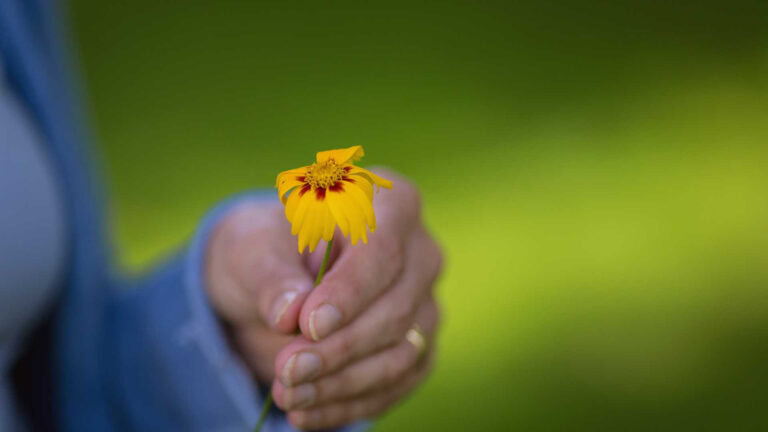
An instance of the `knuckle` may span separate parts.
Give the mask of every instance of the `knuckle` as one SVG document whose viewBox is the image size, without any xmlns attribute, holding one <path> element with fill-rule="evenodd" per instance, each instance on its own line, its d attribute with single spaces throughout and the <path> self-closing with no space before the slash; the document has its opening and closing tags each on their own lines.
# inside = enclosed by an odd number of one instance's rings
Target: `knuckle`
<svg viewBox="0 0 768 432">
<path fill-rule="evenodd" d="M 404 249 L 400 241 L 394 236 L 380 236 L 377 243 L 378 265 L 384 265 L 390 270 L 391 274 L 396 274 L 403 268 L 404 262 Z"/>
<path fill-rule="evenodd" d="M 388 343 L 395 343 L 399 342 L 404 338 L 406 333 L 414 323 L 413 312 L 414 309 L 411 305 L 406 307 L 399 307 L 395 309 L 389 317 L 390 317 L 388 321 L 391 331 L 387 332 L 389 334 Z"/>
<path fill-rule="evenodd" d="M 407 198 L 409 202 L 412 209 L 412 216 L 417 217 L 421 215 L 422 209 L 422 197 L 420 192 L 416 186 L 412 186 L 409 191 Z"/>
<path fill-rule="evenodd" d="M 315 396 L 314 398 L 315 404 L 329 399 L 335 396 L 336 390 L 340 387 L 335 384 L 335 379 L 330 380 L 328 379 L 321 379 L 314 383 L 315 392 Z"/>
<path fill-rule="evenodd" d="M 433 239 L 431 241 L 432 254 L 434 258 L 434 275 L 436 279 L 439 276 L 443 268 L 445 259 L 444 255 L 441 248 L 439 246 Z"/>
<path fill-rule="evenodd" d="M 324 419 L 324 414 L 320 411 L 303 411 L 295 414 L 292 419 L 295 426 L 303 429 L 312 427 L 316 424 L 322 422 Z"/>
<path fill-rule="evenodd" d="M 338 354 L 333 357 L 338 358 L 348 359 L 352 354 L 354 343 L 351 337 L 345 335 L 338 338 L 338 341 L 335 352 Z"/>
<path fill-rule="evenodd" d="M 351 419 L 358 419 L 370 416 L 376 412 L 373 407 L 376 402 L 375 400 L 363 400 L 355 402 L 351 406 L 348 415 Z"/>
<path fill-rule="evenodd" d="M 396 398 L 391 396 L 387 396 L 374 401 L 369 404 L 361 415 L 362 416 L 368 416 L 377 415 L 385 411 L 395 402 Z"/>
<path fill-rule="evenodd" d="M 390 386 L 396 382 L 399 375 L 399 371 L 394 362 L 386 362 L 382 369 L 382 380 L 385 386 Z"/>
<path fill-rule="evenodd" d="M 443 312 L 439 306 L 435 303 L 433 301 L 434 313 L 434 328 L 436 329 L 440 327 L 443 321 Z"/>
<path fill-rule="evenodd" d="M 408 383 L 408 387 L 412 389 L 425 382 L 432 372 L 434 362 L 433 357 L 435 356 L 431 353 L 418 364 L 418 370 L 411 380 L 412 382 Z"/>
<path fill-rule="evenodd" d="M 414 306 L 410 304 L 400 307 L 396 307 L 392 314 L 392 318 L 399 326 L 407 329 L 412 323 L 413 318 Z"/>
<path fill-rule="evenodd" d="M 321 428 L 330 428 L 338 426 L 344 423 L 347 415 L 339 405 L 332 405 L 326 407 L 317 409 L 307 413 L 308 419 L 304 427 L 313 430 Z"/>
<path fill-rule="evenodd" d="M 412 326 L 415 324 L 418 307 L 417 303 L 413 303 L 405 307 L 403 307 L 399 317 L 399 322 L 403 328 L 403 332 L 408 330 Z"/>
<path fill-rule="evenodd" d="M 391 386 L 399 383 L 411 368 L 417 359 L 417 354 L 413 348 L 408 342 L 406 342 L 393 352 L 393 357 L 390 361 L 386 362 L 382 370 L 382 380 L 385 386 Z"/>
<path fill-rule="evenodd" d="M 347 284 L 344 290 L 345 292 L 344 297 L 350 298 L 354 299 L 361 298 L 363 291 L 363 284 L 358 282 L 353 282 L 348 284 Z"/>
<path fill-rule="evenodd" d="M 439 276 L 443 267 L 445 258 L 441 247 L 425 228 L 421 227 L 418 232 L 417 237 L 421 247 L 423 248 L 419 258 L 421 260 L 424 270 L 424 274 L 432 282 L 436 280 Z"/>
<path fill-rule="evenodd" d="M 401 179 L 398 185 L 398 191 L 404 203 L 413 211 L 417 214 L 419 214 L 421 209 L 421 195 L 417 186 L 407 179 Z"/>
<path fill-rule="evenodd" d="M 329 303 L 339 308 L 343 316 L 350 305 L 363 294 L 364 281 L 360 279 L 359 275 L 353 273 L 350 277 L 340 280 L 329 281 L 328 284 L 324 283 L 322 298 L 317 304 Z"/>
<path fill-rule="evenodd" d="M 406 346 L 407 350 L 405 350 L 395 363 L 397 365 L 392 369 L 394 369 L 393 374 L 390 378 L 391 379 L 390 384 L 394 384 L 400 382 L 402 379 L 408 372 L 416 361 L 418 354 L 415 349 L 411 346 Z"/>
<path fill-rule="evenodd" d="M 289 392 L 292 390 L 288 389 L 281 391 L 274 391 L 277 389 L 273 388 L 272 391 L 274 403 L 280 408 L 284 410 L 288 408 L 286 405 L 286 400 L 290 398 Z"/>
</svg>

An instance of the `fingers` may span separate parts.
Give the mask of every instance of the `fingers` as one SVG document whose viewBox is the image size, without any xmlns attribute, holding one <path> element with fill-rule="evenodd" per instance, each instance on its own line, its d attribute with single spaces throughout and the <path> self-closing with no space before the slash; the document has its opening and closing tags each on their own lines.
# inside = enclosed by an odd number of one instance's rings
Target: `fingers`
<svg viewBox="0 0 768 432">
<path fill-rule="evenodd" d="M 296 324 L 301 305 L 313 286 L 313 280 L 301 257 L 294 249 L 289 226 L 279 205 L 269 206 L 262 204 L 248 203 L 237 208 L 221 222 L 213 233 L 208 251 L 206 268 L 208 291 L 215 309 L 228 321 L 235 324 L 249 324 L 260 322 L 284 333 L 293 333 L 297 329 Z"/>
<path fill-rule="evenodd" d="M 403 269 L 404 255 L 404 244 L 400 238 L 382 231 L 371 238 L 368 244 L 361 244 L 351 247 L 346 247 L 327 274 L 322 282 L 308 297 L 302 308 L 299 321 L 302 332 L 306 337 L 316 341 L 321 339 L 352 320 L 398 279 Z"/>
<path fill-rule="evenodd" d="M 295 336 L 278 333 L 262 326 L 231 326 L 229 333 L 232 346 L 238 353 L 248 367 L 252 372 L 259 383 L 266 385 L 274 380 L 274 359 L 278 352 L 293 340 Z"/>
<path fill-rule="evenodd" d="M 440 267 L 440 256 L 435 245 L 423 231 L 411 243 L 407 269 L 399 283 L 380 298 L 364 313 L 347 326 L 318 342 L 313 342 L 303 338 L 295 340 L 278 355 L 275 365 L 279 377 L 286 386 L 297 385 L 331 373 L 356 360 L 375 352 L 400 342 L 405 333 L 415 320 L 417 308 L 429 294 Z"/>
<path fill-rule="evenodd" d="M 321 239 L 315 251 L 311 253 L 307 256 L 307 263 L 312 274 L 317 275 L 324 259 L 327 246 L 327 242 Z M 340 230 L 336 228 L 333 239 L 333 244 L 326 269 L 330 269 L 341 253 L 342 250 L 349 244 L 349 240 L 343 237 Z"/>
<path fill-rule="evenodd" d="M 302 308 L 300 319 L 300 329 L 307 338 L 317 341 L 352 321 L 400 277 L 405 265 L 404 254 L 415 226 L 419 223 L 420 204 L 417 191 L 411 184 L 393 173 L 385 173 L 395 179 L 395 191 L 381 190 L 375 201 L 376 213 L 379 223 L 377 232 L 371 236 L 368 244 L 349 245 L 347 240 L 337 235 L 338 243 L 344 243 L 345 247 L 321 284 L 310 295 Z"/>
<path fill-rule="evenodd" d="M 334 374 L 294 387 L 287 387 L 279 380 L 274 381 L 272 388 L 276 403 L 283 409 L 288 410 L 317 406 L 366 394 L 378 389 L 390 387 L 401 381 L 418 366 L 426 353 L 422 353 L 402 335 L 400 343 L 393 347 L 374 354 L 346 367 Z M 428 349 L 432 347 L 432 339 L 439 320 L 437 306 L 431 298 L 422 304 L 415 322 L 423 329 Z"/>
<path fill-rule="evenodd" d="M 400 400 L 425 378 L 429 371 L 430 358 L 427 358 L 423 366 L 413 371 L 396 384 L 381 391 L 359 398 L 302 410 L 291 411 L 288 415 L 289 421 L 295 426 L 302 429 L 312 430 L 337 427 L 357 421 L 379 415 Z"/>
</svg>

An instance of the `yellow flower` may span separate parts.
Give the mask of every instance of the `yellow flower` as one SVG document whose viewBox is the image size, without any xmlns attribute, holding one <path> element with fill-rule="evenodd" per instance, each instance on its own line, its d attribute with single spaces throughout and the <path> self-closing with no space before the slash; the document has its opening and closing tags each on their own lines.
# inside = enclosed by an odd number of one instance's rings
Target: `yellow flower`
<svg viewBox="0 0 768 432">
<path fill-rule="evenodd" d="M 391 189 L 392 183 L 367 170 L 351 164 L 363 157 L 364 153 L 362 146 L 354 146 L 350 148 L 318 152 L 316 156 L 317 161 L 311 165 L 282 172 L 277 176 L 276 185 L 281 201 L 285 206 L 285 215 L 292 225 L 292 235 L 298 235 L 298 248 L 300 253 L 309 245 L 309 251 L 313 252 L 321 238 L 330 242 L 337 224 L 345 237 L 349 236 L 353 245 L 360 239 L 367 244 L 366 225 L 372 234 L 376 229 L 376 222 L 372 203 L 373 199 L 373 184 Z"/>
</svg>

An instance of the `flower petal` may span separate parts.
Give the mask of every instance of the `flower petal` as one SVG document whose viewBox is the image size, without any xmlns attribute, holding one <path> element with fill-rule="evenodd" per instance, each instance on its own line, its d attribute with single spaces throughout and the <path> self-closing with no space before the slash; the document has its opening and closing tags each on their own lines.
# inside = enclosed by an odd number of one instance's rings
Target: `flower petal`
<svg viewBox="0 0 768 432">
<path fill-rule="evenodd" d="M 335 195 L 332 202 L 334 207 L 344 215 L 348 223 L 348 234 L 354 245 L 359 237 L 358 231 L 362 221 L 363 221 L 362 216 L 360 212 L 347 194 L 344 192 L 336 194 Z"/>
<path fill-rule="evenodd" d="M 332 237 L 335 226 L 335 222 L 333 217 L 331 214 L 326 200 L 325 199 L 316 203 L 315 211 L 317 215 L 317 220 L 316 229 L 313 233 L 313 235 L 310 240 L 310 252 L 313 252 L 319 242 L 320 238 L 329 241 Z"/>
<path fill-rule="evenodd" d="M 309 230 L 307 227 L 308 223 L 304 225 L 298 234 L 298 250 L 301 255 L 309 242 L 308 235 L 309 237 Z"/>
<path fill-rule="evenodd" d="M 322 234 L 322 238 L 326 241 L 330 241 L 333 237 L 335 231 L 336 223 L 333 215 L 331 214 L 330 207 L 326 199 L 325 208 L 325 214 L 326 214 L 325 218 L 324 229 Z"/>
<path fill-rule="evenodd" d="M 316 247 L 320 237 L 321 232 L 322 218 L 322 214 L 318 213 L 316 209 L 313 212 L 311 224 L 307 228 L 307 237 L 309 252 L 312 253 Z"/>
<path fill-rule="evenodd" d="M 308 167 L 304 166 L 306 167 L 302 167 L 281 172 L 276 178 L 276 183 L 275 187 L 279 187 L 282 180 L 292 177 L 297 176 L 301 176 L 306 174 Z"/>
<path fill-rule="evenodd" d="M 363 168 L 352 165 L 349 174 L 359 176 L 363 176 L 369 178 L 370 182 L 382 187 L 389 189 L 392 189 L 393 185 L 392 182 L 383 178 L 378 176 L 370 171 Z"/>
<path fill-rule="evenodd" d="M 328 204 L 329 210 L 342 232 L 343 236 L 349 236 L 350 230 L 350 225 L 343 204 L 339 202 L 340 196 L 343 192 L 333 191 L 329 190 L 326 194 L 326 200 Z"/>
<path fill-rule="evenodd" d="M 284 202 L 285 208 L 285 214 L 288 221 L 292 222 L 297 208 L 300 200 L 300 189 L 294 189 L 288 196 Z"/>
<path fill-rule="evenodd" d="M 364 152 L 362 146 L 353 146 L 345 149 L 340 149 L 318 152 L 316 156 L 318 163 L 325 162 L 332 158 L 337 164 L 344 164 L 348 162 L 353 162 L 358 160 L 364 156 Z"/>
<path fill-rule="evenodd" d="M 286 199 L 285 195 L 292 189 L 303 184 L 303 177 L 306 175 L 307 167 L 304 167 L 282 172 L 277 177 L 276 182 L 276 186 L 278 189 L 278 195 L 282 203 L 286 204 Z"/>
<path fill-rule="evenodd" d="M 315 221 L 310 237 L 309 252 L 314 252 L 317 246 L 325 231 L 328 218 L 328 212 L 327 205 L 324 201 L 316 201 L 314 205 L 313 213 Z"/>
<path fill-rule="evenodd" d="M 299 252 L 302 253 L 306 246 L 311 246 L 313 234 L 317 223 L 317 214 L 315 208 L 317 201 L 309 192 L 302 200 L 307 202 L 306 212 L 306 216 L 302 224 L 298 233 L 299 237 L 298 242 Z"/>
<path fill-rule="evenodd" d="M 286 195 L 290 190 L 304 185 L 305 183 L 299 180 L 300 176 L 292 176 L 282 181 L 278 188 L 278 193 L 281 201 L 284 205 L 287 199 Z"/>
<path fill-rule="evenodd" d="M 366 231 L 366 216 L 364 211 L 356 198 L 355 198 L 345 190 L 345 193 L 341 194 L 339 202 L 341 203 L 348 218 L 350 226 L 350 239 L 353 245 L 357 243 L 359 239 L 363 238 L 365 243 L 367 242 Z"/>
<path fill-rule="evenodd" d="M 299 234 L 303 225 L 307 222 L 304 221 L 308 218 L 309 208 L 313 199 L 311 191 L 303 194 L 302 195 L 300 190 L 296 190 L 295 193 L 297 193 L 299 201 L 292 219 L 288 219 L 292 222 L 292 235 Z"/>
<path fill-rule="evenodd" d="M 358 175 L 353 178 L 349 178 L 345 182 L 345 184 L 350 183 L 348 184 L 353 185 L 359 187 L 366 195 L 368 199 L 372 202 L 373 200 L 373 187 L 370 179 L 361 175 Z"/>
<path fill-rule="evenodd" d="M 353 184 L 346 188 L 348 194 L 357 204 L 359 209 L 361 209 L 367 224 L 371 228 L 371 232 L 375 231 L 376 227 L 376 222 L 372 205 L 372 202 L 360 188 L 357 185 Z"/>
</svg>

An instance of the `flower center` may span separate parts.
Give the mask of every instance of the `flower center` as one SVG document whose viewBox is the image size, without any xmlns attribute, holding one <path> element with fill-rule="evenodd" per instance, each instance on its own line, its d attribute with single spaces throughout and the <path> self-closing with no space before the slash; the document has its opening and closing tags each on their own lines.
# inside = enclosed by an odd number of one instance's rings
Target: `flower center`
<svg viewBox="0 0 768 432">
<path fill-rule="evenodd" d="M 343 167 L 337 164 L 334 160 L 331 159 L 321 163 L 313 163 L 308 169 L 305 178 L 305 182 L 309 184 L 316 189 L 325 189 L 335 184 L 336 182 L 341 181 L 346 172 Z"/>
</svg>

